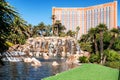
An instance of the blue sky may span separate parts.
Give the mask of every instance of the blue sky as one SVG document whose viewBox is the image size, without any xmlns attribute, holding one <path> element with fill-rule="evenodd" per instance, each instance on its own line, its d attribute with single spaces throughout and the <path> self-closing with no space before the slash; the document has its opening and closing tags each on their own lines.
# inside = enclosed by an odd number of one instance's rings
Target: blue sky
<svg viewBox="0 0 120 80">
<path fill-rule="evenodd" d="M 19 12 L 21 17 L 29 23 L 33 25 L 37 25 L 38 23 L 43 22 L 46 24 L 51 24 L 52 7 L 84 7 L 96 5 L 105 3 L 115 1 L 113 0 L 7 0 L 11 5 L 15 7 L 15 9 Z M 120 26 L 120 13 L 118 13 L 118 26 Z M 118 2 L 118 11 L 120 8 L 119 0 L 117 0 Z"/>
</svg>

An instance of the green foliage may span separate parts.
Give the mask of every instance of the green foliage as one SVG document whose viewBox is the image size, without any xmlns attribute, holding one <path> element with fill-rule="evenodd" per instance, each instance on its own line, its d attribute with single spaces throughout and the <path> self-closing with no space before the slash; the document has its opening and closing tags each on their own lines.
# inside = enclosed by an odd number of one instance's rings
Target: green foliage
<svg viewBox="0 0 120 80">
<path fill-rule="evenodd" d="M 14 45 L 14 44 L 8 41 L 6 41 L 5 44 L 6 46 L 10 47 Z"/>
<path fill-rule="evenodd" d="M 64 32 L 62 32 L 60 33 L 59 34 L 60 37 L 65 37 L 66 35 L 66 33 Z"/>
<path fill-rule="evenodd" d="M 92 63 L 96 62 L 99 63 L 100 62 L 100 58 L 99 54 L 92 54 L 89 59 L 90 62 Z"/>
<path fill-rule="evenodd" d="M 120 51 L 120 39 L 116 39 L 113 45 L 112 49 L 117 50 L 115 51 Z"/>
<path fill-rule="evenodd" d="M 56 20 L 56 21 L 53 25 L 53 35 L 58 36 L 60 36 L 63 31 L 64 33 L 64 30 L 66 30 L 65 26 L 61 24 L 63 23 L 60 22 L 60 20 Z"/>
<path fill-rule="evenodd" d="M 66 34 L 68 35 L 66 36 L 74 37 L 76 33 L 75 31 L 69 30 Z"/>
<path fill-rule="evenodd" d="M 120 61 L 111 61 L 113 62 L 108 62 L 104 65 L 106 66 L 119 69 L 120 65 Z"/>
<path fill-rule="evenodd" d="M 81 49 L 84 51 L 92 52 L 92 47 L 90 46 L 92 46 L 90 42 L 86 42 L 85 44 L 85 42 L 81 42 L 80 45 Z"/>
<path fill-rule="evenodd" d="M 108 61 L 120 61 L 120 54 L 117 54 L 119 53 L 113 50 L 105 50 L 104 52 L 104 56 L 105 54 L 107 58 L 105 59 Z"/>
<path fill-rule="evenodd" d="M 8 42 L 12 42 L 14 44 L 18 43 L 19 44 L 23 44 L 23 42 L 26 38 L 30 37 L 30 33 L 31 33 L 29 28 L 26 22 L 26 21 L 23 20 L 11 5 L 8 4 L 5 0 L 1 0 L 0 3 L 0 42 L 1 40 L 0 45 L 0 52 L 4 51 L 9 48 L 7 47 L 12 45 L 6 45 L 7 40 Z"/>
<path fill-rule="evenodd" d="M 87 57 L 83 56 L 81 57 L 79 57 L 80 64 L 81 63 L 88 63 L 89 61 Z"/>
</svg>

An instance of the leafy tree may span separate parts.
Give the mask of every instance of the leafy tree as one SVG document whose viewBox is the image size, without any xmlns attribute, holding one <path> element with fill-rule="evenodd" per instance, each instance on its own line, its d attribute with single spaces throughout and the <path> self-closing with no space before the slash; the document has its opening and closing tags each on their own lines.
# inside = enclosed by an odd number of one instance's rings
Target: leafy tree
<svg viewBox="0 0 120 80">
<path fill-rule="evenodd" d="M 88 34 L 83 34 L 80 39 L 80 42 L 85 42 L 92 41 L 90 39 L 90 35 Z"/>
<path fill-rule="evenodd" d="M 96 36 L 98 32 L 97 33 L 97 28 L 91 28 L 88 32 L 88 34 L 92 40 L 92 41 L 94 44 L 95 49 L 95 53 L 98 53 L 98 47 L 97 43 Z"/>
<path fill-rule="evenodd" d="M 33 27 L 32 34 L 33 32 L 32 36 L 35 36 L 44 35 L 46 34 L 42 34 L 46 31 L 46 25 L 42 22 L 40 23 L 36 26 Z"/>
<path fill-rule="evenodd" d="M 80 28 L 78 25 L 76 28 L 76 40 L 78 37 L 78 35 Z"/>
<path fill-rule="evenodd" d="M 57 35 L 60 36 L 60 34 L 64 32 L 64 30 L 66 30 L 66 29 L 64 25 L 62 25 L 62 23 L 59 20 L 56 20 L 56 22 L 54 23 L 54 29 L 53 30 L 54 35 Z M 56 29 L 56 30 L 55 30 Z M 56 31 L 56 32 L 55 32 Z"/>
<path fill-rule="evenodd" d="M 109 43 L 108 49 L 112 49 L 111 48 L 115 41 L 118 37 L 119 33 L 119 30 L 114 28 L 111 30 L 110 31 L 110 32 L 112 36 L 111 40 L 110 41 L 110 45 Z"/>
<path fill-rule="evenodd" d="M 70 30 L 67 32 L 67 36 L 69 36 L 74 37 L 76 33 L 75 31 Z"/>
<path fill-rule="evenodd" d="M 106 25 L 104 24 L 99 24 L 97 27 L 97 29 L 100 35 L 100 51 L 101 59 L 100 63 L 103 64 L 103 34 L 107 29 Z"/>
<path fill-rule="evenodd" d="M 120 55 L 118 54 L 119 53 L 113 50 L 105 50 L 104 52 L 104 56 L 105 54 L 107 56 L 106 60 L 109 61 L 119 61 L 120 59 Z"/>
<path fill-rule="evenodd" d="M 13 7 L 8 4 L 5 0 L 1 0 L 0 3 L 0 52 L 1 52 L 7 49 L 8 48 L 5 44 L 7 36 L 9 36 L 11 31 L 11 29 L 14 23 L 14 18 L 17 17 L 18 13 L 15 11 Z"/>
<path fill-rule="evenodd" d="M 118 39 L 120 38 L 116 39 L 112 47 L 112 49 L 117 50 L 115 51 L 120 51 L 120 39 Z"/>
<path fill-rule="evenodd" d="M 47 25 L 46 28 L 46 36 L 51 36 L 52 35 L 51 33 L 52 29 L 52 26 L 51 25 Z"/>
<path fill-rule="evenodd" d="M 91 42 L 81 42 L 80 45 L 81 46 L 81 50 L 85 51 L 92 52 L 92 47 Z"/>
<path fill-rule="evenodd" d="M 54 25 L 56 16 L 54 15 L 51 16 L 52 22 L 52 33 L 54 29 Z"/>
</svg>

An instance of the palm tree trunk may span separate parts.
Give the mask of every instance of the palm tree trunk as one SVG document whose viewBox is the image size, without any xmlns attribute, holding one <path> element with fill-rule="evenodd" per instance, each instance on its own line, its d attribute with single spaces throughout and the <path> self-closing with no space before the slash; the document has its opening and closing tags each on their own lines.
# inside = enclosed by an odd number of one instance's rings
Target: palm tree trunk
<svg viewBox="0 0 120 80">
<path fill-rule="evenodd" d="M 94 37 L 94 43 L 96 55 L 98 52 L 98 48 L 96 38 L 95 34 Z"/>
<path fill-rule="evenodd" d="M 100 63 L 103 64 L 103 31 L 100 31 Z"/>
</svg>

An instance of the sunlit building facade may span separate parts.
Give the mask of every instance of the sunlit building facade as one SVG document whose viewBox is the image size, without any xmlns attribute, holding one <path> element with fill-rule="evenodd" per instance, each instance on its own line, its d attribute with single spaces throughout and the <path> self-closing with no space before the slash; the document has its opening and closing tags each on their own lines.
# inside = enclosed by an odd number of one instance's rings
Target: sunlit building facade
<svg viewBox="0 0 120 80">
<path fill-rule="evenodd" d="M 82 8 L 71 8 L 73 7 L 69 8 L 55 7 L 52 8 L 52 15 L 55 15 L 55 20 L 60 20 L 62 24 L 66 27 L 66 31 L 71 30 L 75 31 L 77 26 L 81 27 L 80 28 L 80 33 L 79 31 L 80 35 L 79 36 L 83 34 L 87 33 L 88 30 L 92 27 L 96 27 L 98 24 L 103 23 L 107 25 L 108 29 L 117 28 L 117 1 L 112 1 L 114 2 L 111 2 L 103 4 L 93 6 Z"/>
</svg>

